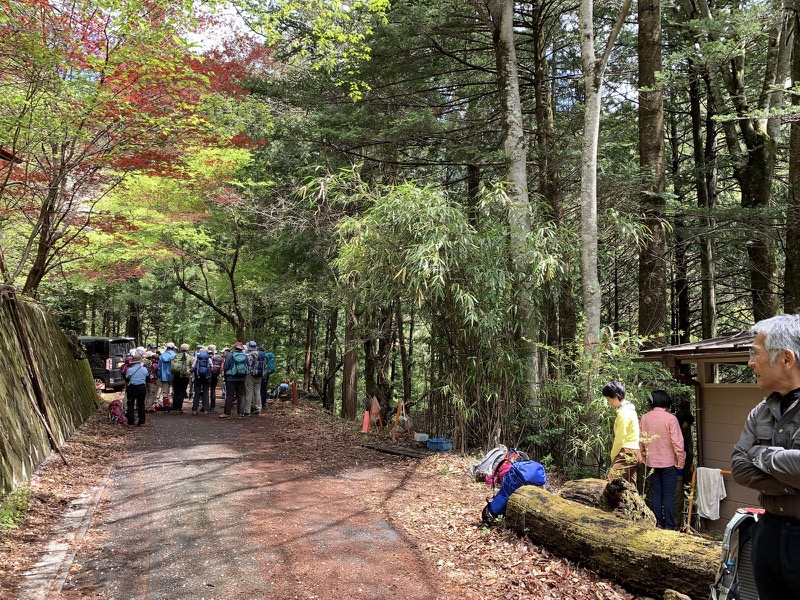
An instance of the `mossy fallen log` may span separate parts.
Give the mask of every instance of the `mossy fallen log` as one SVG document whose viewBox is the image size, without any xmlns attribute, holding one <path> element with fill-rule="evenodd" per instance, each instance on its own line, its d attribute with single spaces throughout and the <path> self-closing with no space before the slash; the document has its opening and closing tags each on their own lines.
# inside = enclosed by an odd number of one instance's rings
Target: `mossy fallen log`
<svg viewBox="0 0 800 600">
<path fill-rule="evenodd" d="M 646 504 L 644 499 L 637 491 L 633 485 L 622 479 L 615 479 L 611 481 L 590 478 L 565 482 L 558 494 L 563 498 L 576 501 L 587 506 L 595 507 L 625 519 L 656 525 L 655 516 Z"/>
<path fill-rule="evenodd" d="M 509 499 L 506 518 L 510 526 L 527 535 L 535 542 L 558 555 L 583 564 L 639 593 L 661 597 L 667 589 L 677 590 L 697 600 L 707 599 L 721 553 L 721 543 L 661 529 L 617 517 L 610 513 L 569 500 L 535 486 L 522 486 Z"/>
</svg>

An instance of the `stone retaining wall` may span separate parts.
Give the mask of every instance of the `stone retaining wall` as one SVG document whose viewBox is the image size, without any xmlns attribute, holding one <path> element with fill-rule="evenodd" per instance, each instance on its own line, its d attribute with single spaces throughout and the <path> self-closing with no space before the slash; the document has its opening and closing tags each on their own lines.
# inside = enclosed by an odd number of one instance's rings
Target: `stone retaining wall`
<svg viewBox="0 0 800 600">
<path fill-rule="evenodd" d="M 5 494 L 29 479 L 36 468 L 53 450 L 44 422 L 48 424 L 54 440 L 58 446 L 64 443 L 98 406 L 98 397 L 87 360 L 77 360 L 55 318 L 36 304 L 0 295 L 0 494 Z M 35 371 L 40 374 L 44 396 L 38 400 L 33 380 Z M 28 351 L 24 339 L 30 340 L 33 358 Z M 35 361 L 36 369 L 32 368 L 31 361 Z"/>
</svg>

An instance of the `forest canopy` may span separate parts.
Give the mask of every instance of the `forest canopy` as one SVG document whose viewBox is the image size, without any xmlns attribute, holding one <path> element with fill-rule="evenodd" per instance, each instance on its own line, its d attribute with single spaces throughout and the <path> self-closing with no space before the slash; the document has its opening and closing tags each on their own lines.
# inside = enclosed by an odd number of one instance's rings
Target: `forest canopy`
<svg viewBox="0 0 800 600">
<path fill-rule="evenodd" d="M 604 469 L 612 419 L 598 393 L 605 379 L 622 379 L 640 403 L 656 388 L 668 388 L 678 400 L 692 396 L 655 365 L 631 361 L 641 348 L 704 339 L 747 328 L 757 319 L 800 308 L 798 80 L 800 72 L 796 6 L 762 2 L 708 4 L 703 0 L 667 8 L 652 0 L 631 3 L 421 2 L 380 0 L 249 3 L 130 2 L 57 3 L 11 0 L 0 11 L 0 267 L 2 285 L 47 304 L 68 330 L 87 335 L 129 335 L 143 343 L 217 343 L 256 340 L 279 356 L 278 377 L 292 377 L 328 409 L 353 419 L 374 395 L 387 413 L 403 400 L 421 428 L 455 439 L 462 448 L 510 442 L 563 469 Z"/>
</svg>

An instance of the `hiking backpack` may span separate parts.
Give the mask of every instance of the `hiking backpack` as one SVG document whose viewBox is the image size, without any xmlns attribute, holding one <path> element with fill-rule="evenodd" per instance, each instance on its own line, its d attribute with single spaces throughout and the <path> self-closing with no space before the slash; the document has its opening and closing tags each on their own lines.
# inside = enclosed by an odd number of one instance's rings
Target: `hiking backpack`
<svg viewBox="0 0 800 600">
<path fill-rule="evenodd" d="M 182 352 L 180 356 L 176 356 L 172 361 L 171 370 L 172 374 L 185 377 L 188 377 L 190 373 L 189 364 L 189 358 L 187 352 Z"/>
<path fill-rule="evenodd" d="M 195 377 L 201 379 L 208 379 L 211 375 L 211 362 L 208 352 L 202 351 L 197 356 L 195 364 Z"/>
<path fill-rule="evenodd" d="M 223 356 L 215 355 L 211 360 L 211 371 L 212 375 L 219 375 L 224 361 Z"/>
<path fill-rule="evenodd" d="M 710 600 L 758 600 L 758 595 L 755 585 L 751 560 L 751 527 L 765 511 L 763 509 L 753 508 L 739 508 L 727 525 L 723 539 L 721 557 L 716 577 L 711 588 Z"/>
<path fill-rule="evenodd" d="M 520 460 L 529 460 L 529 458 L 525 453 L 501 444 L 491 450 L 479 461 L 475 463 L 470 467 L 469 471 L 472 477 L 477 481 L 481 481 L 485 482 L 489 485 L 499 483 L 512 464 Z"/>
<path fill-rule="evenodd" d="M 109 420 L 114 423 L 127 424 L 128 422 L 126 417 L 124 413 L 123 406 L 119 399 L 115 399 L 110 403 L 109 408 Z"/>
<path fill-rule="evenodd" d="M 266 364 L 266 358 L 263 351 L 250 353 L 249 362 L 249 374 L 254 377 L 262 377 L 266 374 L 265 370 Z"/>
<path fill-rule="evenodd" d="M 246 375 L 248 372 L 248 357 L 242 352 L 233 352 L 232 359 L 233 363 L 232 367 L 225 372 L 225 376 L 231 376 Z"/>
<path fill-rule="evenodd" d="M 493 487 L 502 483 L 504 477 L 515 464 L 521 461 L 530 461 L 529 456 L 525 453 L 514 448 L 509 448 L 502 460 L 497 463 L 494 471 L 491 475 L 486 477 L 485 482 Z"/>
<path fill-rule="evenodd" d="M 275 355 L 271 352 L 269 352 L 265 355 L 267 363 L 267 369 L 266 374 L 269 375 L 275 372 Z"/>
<path fill-rule="evenodd" d="M 507 474 L 502 480 L 502 484 L 497 494 L 488 501 L 482 512 L 482 519 L 485 525 L 491 525 L 498 516 L 505 514 L 509 497 L 520 487 L 524 485 L 530 485 L 544 487 L 547 491 L 552 492 L 551 488 L 547 485 L 547 479 L 544 467 L 538 462 L 525 459 L 520 459 L 512 463 L 504 460 L 502 465 L 508 465 Z"/>
</svg>

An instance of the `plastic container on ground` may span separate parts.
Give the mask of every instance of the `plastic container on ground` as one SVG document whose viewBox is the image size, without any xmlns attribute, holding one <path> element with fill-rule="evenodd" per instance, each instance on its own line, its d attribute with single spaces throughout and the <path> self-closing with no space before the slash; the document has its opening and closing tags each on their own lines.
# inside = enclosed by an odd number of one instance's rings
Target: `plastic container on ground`
<svg viewBox="0 0 800 600">
<path fill-rule="evenodd" d="M 453 440 L 445 438 L 432 438 L 427 440 L 427 447 L 429 450 L 440 451 L 449 451 L 453 449 Z"/>
<path fill-rule="evenodd" d="M 414 434 L 414 440 L 417 442 L 427 442 L 429 438 L 429 434 L 416 432 Z"/>
</svg>

